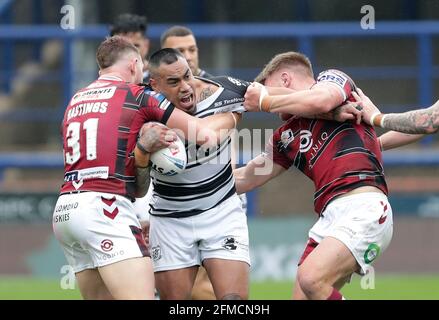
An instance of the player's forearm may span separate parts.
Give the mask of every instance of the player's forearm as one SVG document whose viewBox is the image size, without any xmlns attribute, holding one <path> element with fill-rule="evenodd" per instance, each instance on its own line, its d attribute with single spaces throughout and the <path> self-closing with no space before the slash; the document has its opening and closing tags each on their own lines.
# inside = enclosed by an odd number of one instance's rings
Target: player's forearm
<svg viewBox="0 0 439 320">
<path fill-rule="evenodd" d="M 252 183 L 253 177 L 251 177 L 249 167 L 248 169 L 249 164 L 246 165 L 246 166 L 236 169 L 233 170 L 233 172 L 235 180 L 235 186 L 237 194 L 239 194 L 247 192 L 254 189 L 256 186 L 256 184 Z"/>
<path fill-rule="evenodd" d="M 379 114 L 374 117 L 373 122 L 374 126 L 380 126 L 386 129 L 412 134 L 429 134 L 436 133 L 439 128 L 439 103 L 436 104 L 426 109 L 415 110 L 397 114 L 393 113 L 389 114 Z"/>
<path fill-rule="evenodd" d="M 137 146 L 134 151 L 135 160 L 136 176 L 136 197 L 140 198 L 146 195 L 149 186 L 150 180 L 150 168 L 149 164 L 150 154 L 142 152 Z"/>
<path fill-rule="evenodd" d="M 388 150 L 409 144 L 418 141 L 424 137 L 426 136 L 423 134 L 409 134 L 393 131 L 389 131 L 379 137 L 381 147 L 383 151 Z"/>
<path fill-rule="evenodd" d="M 220 143 L 230 135 L 231 129 L 235 129 L 237 125 L 241 118 L 241 114 L 237 113 L 229 113 L 223 113 L 200 119 L 197 125 L 197 143 L 203 145 L 212 146 L 216 145 Z"/>
<path fill-rule="evenodd" d="M 265 155 L 261 155 L 251 160 L 246 166 L 240 168 L 233 171 L 235 179 L 235 183 L 236 189 L 238 194 L 244 193 L 252 190 L 258 187 L 263 185 L 273 178 L 285 170 L 280 166 L 275 164 L 269 159 L 267 159 Z"/>
<path fill-rule="evenodd" d="M 340 104 L 341 102 L 335 103 L 329 91 L 324 88 L 319 88 L 321 89 L 306 90 L 299 91 L 291 94 L 274 96 L 273 94 L 265 97 L 262 102 L 262 109 L 274 113 L 287 113 L 304 117 L 309 117 L 318 114 L 323 114 L 329 112 Z"/>
<path fill-rule="evenodd" d="M 282 87 L 266 87 L 267 91 L 269 95 L 287 95 L 293 93 L 298 91 L 293 89 Z"/>
</svg>

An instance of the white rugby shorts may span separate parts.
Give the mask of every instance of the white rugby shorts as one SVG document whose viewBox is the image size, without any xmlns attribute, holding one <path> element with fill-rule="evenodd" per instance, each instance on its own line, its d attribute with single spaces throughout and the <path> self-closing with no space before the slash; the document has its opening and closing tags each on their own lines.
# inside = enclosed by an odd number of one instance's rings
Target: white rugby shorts
<svg viewBox="0 0 439 320">
<path fill-rule="evenodd" d="M 235 194 L 214 208 L 194 216 L 182 218 L 170 218 L 150 215 L 150 244 L 151 256 L 155 272 L 179 269 L 202 264 L 203 259 L 215 258 L 242 261 L 250 265 L 248 228 L 246 214 L 242 208 L 241 199 Z"/>
<path fill-rule="evenodd" d="M 365 275 L 367 270 L 377 257 L 381 255 L 386 249 L 390 243 L 393 233 L 393 220 L 392 209 L 386 196 L 382 193 L 368 192 L 364 193 L 351 195 L 333 200 L 323 212 L 321 216 L 309 232 L 309 237 L 318 243 L 328 236 L 335 238 L 343 242 L 353 255 L 361 268 L 360 273 Z"/>
<path fill-rule="evenodd" d="M 144 239 L 142 235 L 139 222 L 135 214 L 132 202 L 123 196 L 105 193 L 91 192 L 64 194 L 59 197 L 54 210 L 52 223 L 55 236 L 60 243 L 68 262 L 72 266 L 75 273 L 87 269 L 92 269 L 128 259 L 149 256 L 149 252 Z"/>
</svg>

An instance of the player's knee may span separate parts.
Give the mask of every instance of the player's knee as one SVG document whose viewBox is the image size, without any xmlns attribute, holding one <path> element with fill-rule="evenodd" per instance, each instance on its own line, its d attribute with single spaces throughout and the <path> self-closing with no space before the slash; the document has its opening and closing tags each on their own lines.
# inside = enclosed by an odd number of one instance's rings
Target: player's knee
<svg viewBox="0 0 439 320">
<path fill-rule="evenodd" d="M 247 295 L 246 295 L 242 293 L 229 293 L 225 295 L 219 300 L 246 300 L 248 299 Z"/>
<path fill-rule="evenodd" d="M 191 295 L 192 300 L 209 300 L 216 299 L 216 297 L 212 286 L 209 280 L 207 279 L 206 279 L 195 284 L 193 289 Z"/>
<path fill-rule="evenodd" d="M 159 289 L 159 295 L 161 300 L 190 300 L 191 298 L 191 293 L 190 291 L 188 292 L 181 290 L 177 290 L 163 291 L 164 290 L 160 291 Z"/>
<path fill-rule="evenodd" d="M 320 274 L 317 272 L 313 270 L 302 270 L 297 273 L 297 281 L 300 286 L 302 290 L 307 296 L 312 295 L 319 291 L 325 284 Z"/>
</svg>

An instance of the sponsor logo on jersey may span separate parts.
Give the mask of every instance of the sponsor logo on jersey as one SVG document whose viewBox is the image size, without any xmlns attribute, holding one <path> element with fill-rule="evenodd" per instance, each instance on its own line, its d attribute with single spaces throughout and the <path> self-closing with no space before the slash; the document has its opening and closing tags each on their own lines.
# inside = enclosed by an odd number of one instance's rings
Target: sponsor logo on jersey
<svg viewBox="0 0 439 320">
<path fill-rule="evenodd" d="M 311 152 L 311 157 L 313 158 L 317 156 L 319 151 L 323 145 L 325 141 L 329 138 L 329 136 L 327 132 L 322 132 L 319 139 L 312 145 Z"/>
<path fill-rule="evenodd" d="M 73 105 L 84 101 L 99 100 L 106 100 L 112 98 L 117 88 L 116 86 L 110 86 L 112 87 L 101 88 L 95 89 L 97 88 L 85 90 L 77 93 L 73 96 L 70 104 Z"/>
<path fill-rule="evenodd" d="M 108 260 L 113 259 L 118 256 L 123 256 L 125 252 L 123 251 L 125 250 L 122 250 L 118 251 L 109 253 L 101 254 L 103 255 L 98 255 L 98 259 L 103 261 L 107 261 Z"/>
<path fill-rule="evenodd" d="M 309 130 L 301 130 L 300 133 L 300 149 L 299 149 L 301 153 L 305 153 L 309 151 L 311 148 L 313 143 L 312 134 Z"/>
<path fill-rule="evenodd" d="M 78 208 L 79 204 L 78 202 L 73 202 L 75 203 L 71 203 L 60 205 L 59 205 L 55 208 L 55 212 L 57 213 L 61 213 L 62 212 L 67 211 Z"/>
<path fill-rule="evenodd" d="M 109 239 L 105 239 L 101 241 L 101 249 L 106 252 L 108 252 L 112 250 L 114 245 L 112 241 Z"/>
<path fill-rule="evenodd" d="M 364 254 L 364 259 L 367 264 L 369 264 L 373 262 L 379 255 L 380 253 L 380 248 L 377 244 L 373 243 L 371 244 L 370 244 Z"/>
<path fill-rule="evenodd" d="M 241 81 L 235 78 L 229 76 L 229 77 L 226 78 L 235 85 L 237 86 L 241 86 L 244 85 Z"/>
<path fill-rule="evenodd" d="M 69 220 L 69 213 L 64 213 L 66 214 L 55 215 L 53 220 L 55 224 L 56 223 L 65 222 Z"/>
<path fill-rule="evenodd" d="M 319 74 L 318 79 L 317 77 L 317 82 L 330 82 L 334 83 L 343 89 L 345 85 L 348 80 L 348 78 L 334 71 L 325 71 Z"/>
<path fill-rule="evenodd" d="M 105 166 L 100 166 L 102 167 L 94 167 L 85 169 L 70 171 L 65 173 L 64 180 L 65 182 L 82 180 L 83 179 L 108 179 L 109 173 L 109 167 Z"/>
<path fill-rule="evenodd" d="M 76 181 L 80 179 L 78 179 L 79 174 L 78 170 L 74 170 L 76 171 L 70 171 L 65 173 L 64 180 L 66 182 Z"/>
</svg>

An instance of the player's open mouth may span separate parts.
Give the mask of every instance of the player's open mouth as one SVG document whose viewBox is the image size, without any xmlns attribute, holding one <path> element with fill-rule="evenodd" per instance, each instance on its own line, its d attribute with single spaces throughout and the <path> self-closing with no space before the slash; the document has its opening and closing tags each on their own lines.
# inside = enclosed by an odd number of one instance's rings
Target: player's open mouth
<svg viewBox="0 0 439 320">
<path fill-rule="evenodd" d="M 193 106 L 193 95 L 191 94 L 188 95 L 180 98 L 180 103 L 182 107 L 189 108 Z"/>
</svg>

